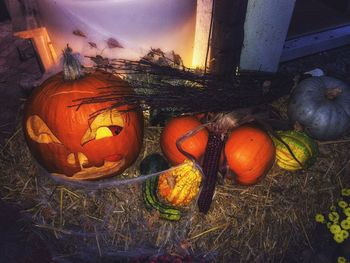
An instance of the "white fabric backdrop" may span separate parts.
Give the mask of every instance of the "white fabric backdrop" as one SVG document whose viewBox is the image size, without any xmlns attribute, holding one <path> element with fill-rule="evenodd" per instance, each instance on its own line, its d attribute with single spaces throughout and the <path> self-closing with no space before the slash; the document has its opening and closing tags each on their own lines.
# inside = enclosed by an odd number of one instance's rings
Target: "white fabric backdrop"
<svg viewBox="0 0 350 263">
<path fill-rule="evenodd" d="M 145 54 L 151 48 L 161 48 L 164 52 L 173 50 L 181 55 L 186 65 L 191 65 L 195 26 L 196 0 L 36 0 L 44 24 L 47 28 L 54 47 L 59 55 L 67 43 L 76 51 L 84 55 L 95 55 L 99 54 L 113 58 L 137 58 Z M 106 40 L 110 38 L 116 39 L 125 48 L 118 48 L 108 49 Z M 73 34 L 73 30 L 79 30 L 85 34 L 86 38 L 80 37 Z M 92 42 L 97 44 L 98 49 L 92 49 L 88 42 Z M 85 63 L 90 62 L 85 59 Z"/>
</svg>

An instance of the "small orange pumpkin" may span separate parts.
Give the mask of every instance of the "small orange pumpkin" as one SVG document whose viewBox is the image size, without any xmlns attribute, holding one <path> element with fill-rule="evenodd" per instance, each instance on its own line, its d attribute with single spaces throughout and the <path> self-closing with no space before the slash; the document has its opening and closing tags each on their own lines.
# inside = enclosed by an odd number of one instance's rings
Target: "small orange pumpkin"
<svg viewBox="0 0 350 263">
<path fill-rule="evenodd" d="M 182 136 L 188 132 L 200 126 L 202 124 L 195 117 L 189 116 L 182 116 L 171 119 L 165 126 L 161 134 L 160 140 L 161 146 L 162 151 L 166 157 L 172 165 L 176 165 L 184 162 L 186 158 L 178 149 L 176 145 L 176 141 Z M 204 128 L 199 131 L 191 136 L 185 139 L 181 144 L 183 150 L 189 153 L 198 159 L 203 155 L 205 151 L 208 138 L 208 131 Z"/>
<path fill-rule="evenodd" d="M 102 109 L 108 107 L 111 103 L 84 104 L 78 109 L 70 107 L 75 99 L 100 95 L 99 87 L 112 87 L 126 93 L 132 93 L 132 89 L 124 80 L 112 75 L 98 71 L 72 80 L 66 80 L 66 72 L 61 72 L 45 81 L 41 86 L 37 88 L 27 102 L 24 115 L 24 132 L 30 151 L 37 160 L 48 172 L 73 179 L 84 180 L 96 179 L 121 173 L 135 161 L 142 147 L 143 135 L 143 115 L 137 111 L 121 112 L 128 109 L 128 106 L 104 111 L 91 119 L 91 115 Z M 65 53 L 65 57 L 72 55 Z"/>
<path fill-rule="evenodd" d="M 228 164 L 230 168 L 236 175 L 237 182 L 246 185 L 254 184 L 260 179 L 267 174 L 267 173 L 271 168 L 275 159 L 275 148 L 271 139 L 267 133 L 257 127 L 246 125 L 233 130 L 227 141 L 224 149 Z"/>
</svg>

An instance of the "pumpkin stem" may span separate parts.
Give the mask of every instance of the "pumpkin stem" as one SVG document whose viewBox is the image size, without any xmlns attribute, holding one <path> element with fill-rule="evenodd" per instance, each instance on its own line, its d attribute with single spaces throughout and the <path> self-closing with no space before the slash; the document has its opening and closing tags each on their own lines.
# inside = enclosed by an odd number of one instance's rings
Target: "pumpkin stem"
<svg viewBox="0 0 350 263">
<path fill-rule="evenodd" d="M 335 88 L 333 88 L 327 89 L 326 94 L 326 98 L 330 100 L 334 100 L 335 99 L 342 93 L 342 89 L 337 87 Z"/>
<path fill-rule="evenodd" d="M 64 49 L 63 54 L 63 74 L 64 80 L 69 81 L 73 81 L 81 78 L 85 75 L 84 74 L 82 67 L 78 59 L 72 54 L 72 50 L 67 43 L 67 47 Z"/>
</svg>

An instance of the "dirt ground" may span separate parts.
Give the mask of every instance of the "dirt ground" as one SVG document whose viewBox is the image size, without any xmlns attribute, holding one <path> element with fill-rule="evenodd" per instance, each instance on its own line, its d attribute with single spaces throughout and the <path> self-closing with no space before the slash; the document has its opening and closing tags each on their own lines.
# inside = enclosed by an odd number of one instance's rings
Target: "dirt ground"
<svg viewBox="0 0 350 263">
<path fill-rule="evenodd" d="M 5 147 L 7 142 L 16 131 L 16 127 L 20 121 L 20 113 L 26 98 L 35 84 L 42 76 L 39 66 L 30 45 L 27 41 L 13 37 L 10 22 L 0 23 L 0 137 L 0 148 Z M 0 262 L 32 262 L 32 258 L 41 258 L 42 261 L 35 260 L 35 262 L 49 262 L 49 252 L 45 250 L 45 247 L 40 240 L 35 234 L 25 231 L 25 226 L 31 220 L 20 212 L 21 208 L 17 206 L 10 205 L 0 201 Z M 281 70 L 291 73 L 298 73 L 307 71 L 317 68 L 324 70 L 326 74 L 340 78 L 350 83 L 350 46 L 346 46 L 332 51 L 324 52 L 318 54 L 293 61 L 281 65 Z M 306 247 L 302 254 L 301 262 L 315 262 L 315 252 Z M 317 256 L 316 258 L 317 262 L 331 262 L 327 254 L 332 253 L 325 250 L 323 251 L 316 251 Z M 3 256 L 8 254 L 10 250 L 14 258 L 7 258 L 3 261 Z M 31 245 L 27 246 L 30 240 Z"/>
</svg>

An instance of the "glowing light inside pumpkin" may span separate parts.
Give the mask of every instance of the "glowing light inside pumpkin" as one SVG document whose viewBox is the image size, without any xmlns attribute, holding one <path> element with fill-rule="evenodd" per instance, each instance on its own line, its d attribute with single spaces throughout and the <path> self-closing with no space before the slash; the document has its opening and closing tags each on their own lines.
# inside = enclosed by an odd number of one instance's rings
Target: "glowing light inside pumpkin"
<svg viewBox="0 0 350 263">
<path fill-rule="evenodd" d="M 113 136 L 113 133 L 109 126 L 114 127 L 121 127 L 118 129 L 122 129 L 124 126 L 124 122 L 123 118 L 121 114 L 118 110 L 114 109 L 103 112 L 97 116 L 95 118 L 90 125 L 90 128 L 87 130 L 82 139 L 81 144 L 84 144 L 94 139 L 100 139 Z"/>
<path fill-rule="evenodd" d="M 89 161 L 88 159 L 83 153 L 79 152 L 78 153 L 78 158 L 81 169 L 83 169 L 85 165 L 87 165 Z"/>
<path fill-rule="evenodd" d="M 111 131 L 108 127 L 101 127 L 97 129 L 95 138 L 96 140 L 108 137 L 112 137 L 113 135 Z"/>
<path fill-rule="evenodd" d="M 58 139 L 52 132 L 45 123 L 39 116 L 35 115 L 29 117 L 26 123 L 26 128 L 29 136 L 32 140 L 37 142 L 40 143 L 46 143 L 44 144 L 52 143 L 56 143 L 61 144 L 61 143 Z"/>
</svg>

